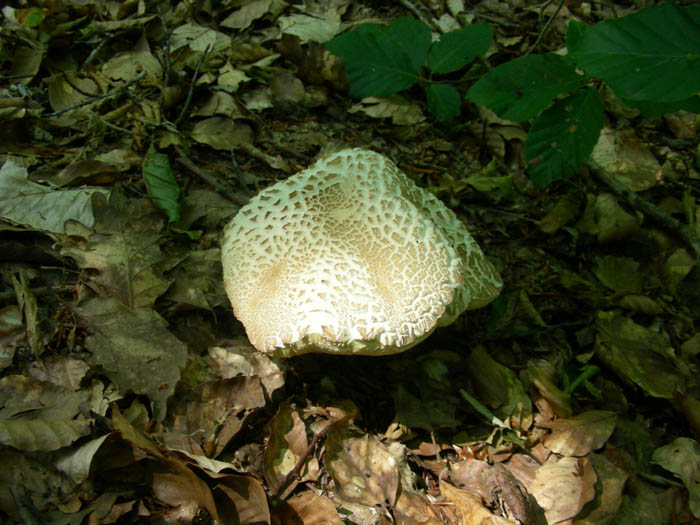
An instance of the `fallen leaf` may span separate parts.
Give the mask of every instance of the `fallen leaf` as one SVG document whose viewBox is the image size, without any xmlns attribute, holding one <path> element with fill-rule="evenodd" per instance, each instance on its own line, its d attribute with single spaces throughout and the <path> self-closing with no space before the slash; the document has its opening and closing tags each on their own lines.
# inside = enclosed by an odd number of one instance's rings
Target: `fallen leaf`
<svg viewBox="0 0 700 525">
<path fill-rule="evenodd" d="M 399 474 L 397 461 L 387 448 L 376 437 L 365 434 L 359 436 L 347 426 L 333 427 L 328 433 L 324 462 L 329 473 L 334 479 L 338 496 L 345 500 L 369 506 L 389 504 L 395 503 L 399 486 Z"/>
<path fill-rule="evenodd" d="M 119 388 L 121 392 L 131 391 L 147 395 L 153 404 L 153 411 L 156 419 L 161 420 L 165 417 L 168 398 L 171 396 L 180 377 L 180 370 L 184 367 L 187 354 L 186 346 L 166 329 L 166 323 L 155 311 L 145 308 L 131 309 L 112 299 L 92 298 L 75 310 L 92 332 L 84 344 L 94 353 L 95 362 L 103 367 L 104 372 Z"/>
<path fill-rule="evenodd" d="M 541 426 L 551 429 L 552 433 L 544 438 L 544 445 L 553 452 L 566 456 L 584 456 L 594 450 L 601 448 L 608 440 L 614 430 L 617 417 L 615 413 L 607 411 L 591 410 L 571 418 L 561 419 L 546 423 L 542 423 Z"/>
<path fill-rule="evenodd" d="M 597 476 L 590 462 L 587 458 L 566 457 L 559 459 L 553 456 L 539 468 L 529 490 L 536 499 L 540 506 L 544 509 L 548 524 L 552 525 L 576 517 L 585 504 L 595 497 L 595 484 Z"/>
</svg>

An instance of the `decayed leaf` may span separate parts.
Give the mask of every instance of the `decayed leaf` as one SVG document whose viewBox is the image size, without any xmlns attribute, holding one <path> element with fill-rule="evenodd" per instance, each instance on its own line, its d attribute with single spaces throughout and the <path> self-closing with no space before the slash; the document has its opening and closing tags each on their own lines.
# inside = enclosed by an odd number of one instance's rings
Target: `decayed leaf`
<svg viewBox="0 0 700 525">
<path fill-rule="evenodd" d="M 392 95 L 392 96 L 380 98 L 376 97 L 364 97 L 361 102 L 352 106 L 348 110 L 349 113 L 362 112 L 373 118 L 391 118 L 394 125 L 413 125 L 422 122 L 425 118 L 419 105 L 411 102 L 399 95 Z"/>
<path fill-rule="evenodd" d="M 625 211 L 618 203 L 616 199 L 612 194 L 604 193 L 596 197 L 593 207 L 596 229 L 592 233 L 596 235 L 599 242 L 604 243 L 612 242 L 622 240 L 627 238 L 639 231 L 639 224 L 636 218 Z"/>
<path fill-rule="evenodd" d="M 208 310 L 218 307 L 226 306 L 230 304 L 222 286 L 221 263 L 221 253 L 219 249 L 213 249 L 188 252 L 187 256 L 168 276 L 173 280 L 173 284 L 164 296 L 169 300 L 186 307 L 192 306 Z"/>
<path fill-rule="evenodd" d="M 261 17 L 267 13 L 272 3 L 272 0 L 254 0 L 244 5 L 232 13 L 219 24 L 223 27 L 234 29 L 241 29 L 246 28 L 255 20 Z"/>
<path fill-rule="evenodd" d="M 306 433 L 306 428 L 297 411 L 289 402 L 285 402 L 280 405 L 277 413 L 270 423 L 270 438 L 264 456 L 263 472 L 268 485 L 275 493 L 282 489 L 287 476 L 294 468 L 306 451 L 308 444 Z M 291 490 L 298 483 L 299 479 L 294 479 L 287 490 Z"/>
<path fill-rule="evenodd" d="M 223 497 L 228 499 L 227 504 L 219 506 L 223 515 L 232 501 L 235 507 L 237 522 L 242 524 L 247 523 L 270 523 L 271 518 L 265 490 L 260 480 L 250 475 L 228 475 L 220 480 L 219 484 L 215 488 L 215 494 L 218 500 Z M 232 519 L 223 523 L 234 523 Z"/>
<path fill-rule="evenodd" d="M 93 298 L 76 310 L 92 332 L 86 341 L 86 346 L 93 351 L 96 363 L 102 366 L 106 375 L 124 392 L 131 390 L 136 393 L 142 393 L 148 395 L 153 404 L 154 416 L 161 421 L 165 417 L 167 400 L 173 392 L 180 377 L 180 369 L 184 367 L 187 352 L 186 346 L 167 330 L 165 321 L 154 311 L 146 308 L 132 309 L 126 307 L 114 299 Z"/>
<path fill-rule="evenodd" d="M 282 525 L 288 523 L 302 523 L 305 525 L 342 525 L 342 524 L 334 503 L 325 496 L 318 495 L 311 491 L 305 491 L 285 501 L 282 505 L 278 506 L 275 510 L 273 523 Z"/>
<path fill-rule="evenodd" d="M 628 475 L 624 470 L 616 466 L 603 455 L 596 454 L 592 454 L 588 456 L 594 468 L 598 479 L 600 483 L 600 488 L 594 502 L 594 508 L 585 517 L 576 520 L 576 525 L 600 525 L 613 524 L 623 497 L 623 491 Z"/>
<path fill-rule="evenodd" d="M 403 487 L 397 499 L 394 512 L 398 523 L 414 523 L 422 525 L 440 525 L 444 523 L 438 511 L 423 494 Z"/>
<path fill-rule="evenodd" d="M 539 466 L 534 460 L 524 468 L 519 468 L 514 472 L 509 468 L 512 461 L 506 466 L 499 463 L 491 465 L 484 461 L 469 459 L 455 464 L 451 470 L 449 477 L 452 484 L 480 497 L 488 508 L 499 507 L 507 518 L 515 520 L 520 523 L 540 524 L 544 517 L 541 509 L 525 488 L 534 478 L 534 473 Z M 516 473 L 521 474 L 526 473 L 522 478 L 517 478 Z"/>
<path fill-rule="evenodd" d="M 684 249 L 680 247 L 670 255 L 665 262 L 664 267 L 664 277 L 665 283 L 670 292 L 675 294 L 682 281 L 686 276 L 697 264 L 697 260 Z"/>
<path fill-rule="evenodd" d="M 564 457 L 558 460 L 552 455 L 549 460 L 537 471 L 536 476 L 529 488 L 530 491 L 544 510 L 548 523 L 553 524 L 573 518 L 580 512 L 584 505 L 595 497 L 595 490 L 596 474 L 589 460 L 585 458 Z"/>
<path fill-rule="evenodd" d="M 614 430 L 616 421 L 615 412 L 591 410 L 574 417 L 566 419 L 559 419 L 552 422 L 544 423 L 540 425 L 552 430 L 551 434 L 545 437 L 544 442 L 545 446 L 555 453 L 567 456 L 583 456 L 603 446 L 607 441 Z"/>
<path fill-rule="evenodd" d="M 635 323 L 631 319 L 618 315 L 601 314 L 597 323 L 598 333 L 595 346 L 595 352 L 602 361 L 624 379 L 635 383 L 648 394 L 655 397 L 670 398 L 677 389 L 682 390 L 684 382 L 673 362 L 674 352 L 669 342 L 663 335 Z"/>
<path fill-rule="evenodd" d="M 58 190 L 32 182 L 28 178 L 27 170 L 11 161 L 7 161 L 0 170 L 0 217 L 31 228 L 60 234 L 64 233 L 64 226 L 67 220 L 75 220 L 91 228 L 94 223 L 91 200 L 93 195 L 98 194 L 107 195 L 106 190 L 85 188 L 62 190 Z"/>
<path fill-rule="evenodd" d="M 658 464 L 667 470 L 677 475 L 683 482 L 690 495 L 690 508 L 696 518 L 700 518 L 700 445 L 693 439 L 680 437 L 676 439 L 671 443 L 655 450 L 652 459 L 653 462 Z"/>
<path fill-rule="evenodd" d="M 22 509 L 30 506 L 40 513 L 50 510 L 49 505 L 54 506 L 64 500 L 66 494 L 72 494 L 76 487 L 74 483 L 68 478 L 46 467 L 42 462 L 38 461 L 9 448 L 3 448 L 0 452 L 0 463 L 2 467 L 0 471 L 0 509 L 11 517 L 12 521 L 16 523 L 22 522 Z"/>
<path fill-rule="evenodd" d="M 121 194 L 113 194 L 109 204 L 99 199 L 94 203 L 97 222 L 95 232 L 71 222 L 67 227 L 67 233 L 72 236 L 64 239 L 61 254 L 74 258 L 80 267 L 99 270 L 97 274 L 90 275 L 87 279 L 100 294 L 117 299 L 127 306 L 136 307 L 151 306 L 168 287 L 168 283 L 162 276 L 163 257 L 158 242 L 162 219 L 147 201 L 128 203 Z"/>
<path fill-rule="evenodd" d="M 206 483 L 201 479 L 184 464 L 174 457 L 168 457 L 168 466 L 174 473 L 169 472 L 161 473 L 157 472 L 153 474 L 153 489 L 154 495 L 158 500 L 176 508 L 167 514 L 171 519 L 183 522 L 192 522 L 197 515 L 200 508 L 206 509 L 214 523 L 220 522 L 218 512 L 211 491 Z"/>
<path fill-rule="evenodd" d="M 271 397 L 273 392 L 284 385 L 283 363 L 255 350 L 246 337 L 235 338 L 231 344 L 224 347 L 211 347 L 208 354 L 218 369 L 218 374 L 223 378 L 228 378 L 240 375 L 245 376 L 257 376 L 260 380 L 268 397 Z"/>
<path fill-rule="evenodd" d="M 79 390 L 81 381 L 85 376 L 89 370 L 89 366 L 84 360 L 73 357 L 66 357 L 60 356 L 42 361 L 34 361 L 28 371 L 30 376 L 38 380 L 53 383 L 73 391 Z"/>
<path fill-rule="evenodd" d="M 108 60 L 102 67 L 102 71 L 105 76 L 116 80 L 129 81 L 138 75 L 141 71 L 145 71 L 147 76 L 154 80 L 160 79 L 162 72 L 161 66 L 157 59 L 148 50 L 140 51 L 136 50 L 117 54 Z"/>
<path fill-rule="evenodd" d="M 605 256 L 601 258 L 596 258 L 596 267 L 594 273 L 599 280 L 607 287 L 615 292 L 640 293 L 645 275 L 639 271 L 639 264 L 636 260 L 626 257 Z"/>
<path fill-rule="evenodd" d="M 28 342 L 35 355 L 42 355 L 44 347 L 42 341 L 38 313 L 38 305 L 36 297 L 32 292 L 30 288 L 27 273 L 24 269 L 19 269 L 19 279 L 16 278 L 14 274 L 10 274 L 9 280 L 12 285 L 19 304 L 23 312 L 25 328 Z"/>
<path fill-rule="evenodd" d="M 226 219 L 231 217 L 235 214 L 239 207 L 234 204 L 217 193 L 213 191 L 204 189 L 196 190 L 189 190 L 183 199 L 182 204 L 181 218 L 178 227 L 185 229 L 190 228 L 195 222 L 209 229 L 214 229 Z"/>
<path fill-rule="evenodd" d="M 532 407 L 530 398 L 526 393 L 522 384 L 514 372 L 494 360 L 486 351 L 483 345 L 478 345 L 467 359 L 468 368 L 479 394 L 479 399 L 494 409 L 498 409 L 498 413 L 504 417 L 518 416 L 527 420 L 532 417 Z M 524 426 L 528 426 L 526 421 Z"/>
<path fill-rule="evenodd" d="M 88 479 L 93 458 L 104 442 L 108 438 L 110 434 L 106 434 L 98 438 L 89 441 L 75 450 L 67 451 L 60 456 L 56 463 L 56 468 L 71 478 L 77 485 Z"/>
<path fill-rule="evenodd" d="M 323 43 L 328 41 L 336 35 L 340 30 L 340 16 L 325 16 L 322 18 L 300 14 L 294 14 L 288 16 L 280 17 L 279 21 L 280 29 L 284 33 L 299 37 L 302 42 L 310 42 L 308 41 Z"/>
<path fill-rule="evenodd" d="M 22 418 L 10 421 L 0 421 L 0 443 L 11 446 L 17 449 L 30 452 L 43 451 L 53 451 L 68 445 L 90 432 L 90 426 L 88 422 L 83 420 L 55 420 Z"/>
<path fill-rule="evenodd" d="M 575 190 L 571 190 L 558 200 L 545 217 L 538 221 L 537 224 L 544 233 L 551 234 L 557 232 L 560 228 L 568 223 L 580 213 L 582 205 L 584 201 L 583 194 L 579 191 Z"/>
<path fill-rule="evenodd" d="M 43 383 L 24 376 L 11 375 L 0 379 L 0 442 L 24 451 L 51 451 L 67 446 L 90 431 L 90 426 L 88 421 L 79 416 L 79 405 L 87 399 L 87 392 L 74 392 L 59 386 L 48 383 Z"/>
<path fill-rule="evenodd" d="M 324 460 L 328 472 L 334 479 L 338 496 L 344 500 L 369 506 L 388 504 L 392 505 L 395 503 L 399 486 L 399 474 L 397 461 L 388 449 L 375 437 L 367 434 L 359 435 L 347 426 L 333 427 L 328 435 Z"/>
<path fill-rule="evenodd" d="M 400 383 L 393 395 L 396 412 L 398 422 L 410 428 L 421 428 L 431 432 L 441 428 L 456 428 L 460 422 L 455 418 L 456 402 L 444 395 L 438 399 L 426 392 L 420 399 L 412 394 Z"/>
<path fill-rule="evenodd" d="M 44 80 L 48 85 L 49 98 L 52 108 L 56 111 L 62 110 L 89 99 L 89 95 L 97 94 L 98 90 L 97 85 L 92 79 L 79 77 L 75 72 L 64 72 Z"/>
<path fill-rule="evenodd" d="M 237 377 L 218 381 L 201 383 L 192 392 L 193 399 L 188 397 L 184 410 L 184 414 L 177 417 L 173 432 L 180 432 L 202 445 L 209 456 L 216 457 L 239 432 L 249 414 L 256 409 L 264 406 L 266 400 L 258 377 Z"/>
<path fill-rule="evenodd" d="M 450 500 L 455 505 L 460 521 L 460 525 L 468 525 L 472 524 L 487 525 L 516 525 L 517 522 L 494 515 L 483 505 L 479 496 L 469 491 L 458 489 L 442 480 L 440 482 L 440 490 L 443 496 Z"/>
<path fill-rule="evenodd" d="M 212 117 L 196 123 L 191 131 L 191 135 L 193 139 L 200 143 L 206 144 L 217 150 L 232 150 L 242 144 L 252 144 L 253 140 L 253 131 L 251 127 L 242 120 L 235 120 L 224 117 Z"/>
<path fill-rule="evenodd" d="M 192 23 L 185 23 L 175 28 L 172 33 L 170 39 L 170 46 L 171 52 L 186 46 L 193 51 L 203 52 L 208 50 L 210 55 L 225 50 L 230 44 L 230 37 L 222 33 L 209 28 Z"/>
<path fill-rule="evenodd" d="M 591 154 L 591 158 L 603 167 L 612 175 L 632 191 L 643 191 L 657 184 L 660 179 L 661 167 L 658 161 L 648 149 L 635 135 L 633 129 L 624 132 L 608 128 L 604 128 L 598 141 Z"/>
<path fill-rule="evenodd" d="M 111 417 L 114 428 L 121 436 L 125 440 L 130 444 L 130 446 L 139 452 L 141 457 L 148 455 L 160 459 L 164 459 L 164 456 L 153 441 L 139 430 L 134 427 L 121 413 L 118 409 L 116 405 L 112 405 Z"/>
</svg>

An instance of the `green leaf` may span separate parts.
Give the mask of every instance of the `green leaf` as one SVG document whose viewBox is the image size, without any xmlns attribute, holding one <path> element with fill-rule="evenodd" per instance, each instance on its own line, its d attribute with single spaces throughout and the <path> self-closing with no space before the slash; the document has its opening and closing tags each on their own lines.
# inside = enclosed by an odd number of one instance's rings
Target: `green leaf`
<svg viewBox="0 0 700 525">
<path fill-rule="evenodd" d="M 665 3 L 660 5 L 647 8 L 625 17 L 602 22 L 587 30 L 580 43 L 570 54 L 571 59 L 588 74 L 604 80 L 620 98 L 661 102 L 669 102 L 687 99 L 700 91 L 700 65 L 697 59 L 700 54 L 700 6 L 678 7 L 672 3 Z"/>
<path fill-rule="evenodd" d="M 487 24 L 473 24 L 456 31 L 450 32 L 443 35 L 431 46 L 428 56 L 428 68 L 434 73 L 440 74 L 453 72 L 459 70 L 476 57 L 487 51 L 493 36 L 493 27 Z"/>
<path fill-rule="evenodd" d="M 650 118 L 657 118 L 663 115 L 681 110 L 687 111 L 691 113 L 700 114 L 700 96 L 695 95 L 687 99 L 671 102 L 660 102 L 641 100 L 635 100 L 623 99 L 624 103 L 629 106 L 640 110 L 643 115 Z"/>
<path fill-rule="evenodd" d="M 180 207 L 181 191 L 172 171 L 167 154 L 157 153 L 152 143 L 144 159 L 143 168 L 143 175 L 147 190 L 149 195 L 157 207 L 165 212 L 169 218 L 169 222 L 178 222 L 180 215 Z"/>
<path fill-rule="evenodd" d="M 481 78 L 467 93 L 467 98 L 473 102 L 483 105 L 495 112 L 502 118 L 512 120 L 526 120 L 539 114 L 557 95 L 571 91 L 579 87 L 584 79 L 565 58 L 556 54 L 524 56 L 505 63 L 492 70 Z"/>
<path fill-rule="evenodd" d="M 350 82 L 349 95 L 360 99 L 367 96 L 387 96 L 410 87 L 420 78 L 419 73 L 427 55 L 430 44 L 430 29 L 421 21 L 408 18 L 400 18 L 388 27 L 374 24 L 365 24 L 356 30 L 339 35 L 324 44 L 333 54 L 343 59 Z"/>
<path fill-rule="evenodd" d="M 408 56 L 415 71 L 420 71 L 425 62 L 431 43 L 431 34 L 430 29 L 426 24 L 419 20 L 406 17 L 401 17 L 388 26 L 380 26 L 383 30 L 379 33 L 380 44 L 388 48 L 393 47 L 399 49 Z"/>
<path fill-rule="evenodd" d="M 566 45 L 569 52 L 570 52 L 578 46 L 582 40 L 584 35 L 590 27 L 584 23 L 572 19 L 569 23 L 566 36 Z"/>
<path fill-rule="evenodd" d="M 437 84 L 431 83 L 426 88 L 426 93 L 428 105 L 430 110 L 440 122 L 447 122 L 455 119 L 460 114 L 461 98 L 459 92 L 452 86 L 445 84 Z"/>
<path fill-rule="evenodd" d="M 594 88 L 587 88 L 557 102 L 534 121 L 527 138 L 525 147 L 526 157 L 529 163 L 536 161 L 528 170 L 535 188 L 540 189 L 554 181 L 563 179 L 577 171 L 592 151 L 599 137 L 603 124 L 603 111 L 602 102 L 598 93 Z"/>
</svg>

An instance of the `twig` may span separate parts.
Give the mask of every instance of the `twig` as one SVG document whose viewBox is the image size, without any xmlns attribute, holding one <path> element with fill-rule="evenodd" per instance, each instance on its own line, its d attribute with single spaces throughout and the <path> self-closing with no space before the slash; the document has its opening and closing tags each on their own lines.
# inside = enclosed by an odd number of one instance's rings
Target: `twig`
<svg viewBox="0 0 700 525">
<path fill-rule="evenodd" d="M 85 100 L 49 114 L 45 115 L 46 118 L 52 118 L 73 110 L 83 107 L 113 96 L 125 91 L 128 88 L 145 77 L 146 73 L 147 72 L 143 71 L 137 75 L 137 76 L 109 91 L 103 94 L 93 96 L 91 99 Z"/>
<path fill-rule="evenodd" d="M 42 287 L 31 288 L 30 291 L 34 296 L 39 297 L 48 295 L 73 293 L 75 290 L 75 284 L 67 284 L 65 285 L 41 286 Z M 0 301 L 7 301 L 16 298 L 16 291 L 9 291 L 7 292 L 0 292 Z"/>
<path fill-rule="evenodd" d="M 688 225 L 684 224 L 660 209 L 642 197 L 634 193 L 608 173 L 605 169 L 596 162 L 589 158 L 586 164 L 596 176 L 614 192 L 618 196 L 624 199 L 628 204 L 641 211 L 650 219 L 659 225 L 677 235 L 692 249 L 695 254 L 696 258 L 700 258 L 700 239 L 696 234 Z"/>
<path fill-rule="evenodd" d="M 86 59 L 82 64 L 81 69 L 83 69 L 94 61 L 98 54 L 103 48 L 110 39 L 102 39 L 98 44 L 90 53 Z"/>
<path fill-rule="evenodd" d="M 27 78 L 31 78 L 35 75 L 31 74 L 14 74 L 10 75 L 0 75 L 0 80 L 15 80 Z"/>
<path fill-rule="evenodd" d="M 555 11 L 547 21 L 545 25 L 540 32 L 535 42 L 531 48 L 526 52 L 524 56 L 526 56 L 536 50 L 545 34 L 549 29 L 554 20 L 563 6 L 565 0 L 560 0 Z M 540 23 L 546 8 L 553 0 L 547 0 L 543 6 L 540 13 Z"/>
<path fill-rule="evenodd" d="M 248 198 L 242 197 L 230 191 L 225 184 L 224 184 L 216 178 L 200 169 L 187 155 L 182 148 L 177 147 L 176 150 L 178 154 L 177 161 L 196 175 L 205 182 L 211 186 L 221 195 L 228 200 L 240 206 L 244 205 L 248 202 Z"/>
<path fill-rule="evenodd" d="M 159 105 L 161 109 L 161 113 L 163 111 L 165 90 L 168 84 L 170 69 L 170 61 L 169 57 L 170 53 L 170 36 L 160 9 L 160 4 L 155 7 L 165 35 L 164 54 L 164 61 L 163 84 L 159 99 Z"/>
<path fill-rule="evenodd" d="M 184 105 L 180 114 L 177 118 L 174 124 L 177 127 L 180 122 L 185 115 L 191 102 L 193 95 L 194 89 L 199 73 L 200 68 L 205 58 L 209 52 L 212 46 L 208 45 L 204 52 L 202 54 L 199 60 L 192 78 L 187 96 Z"/>
<path fill-rule="evenodd" d="M 432 28 L 430 21 L 425 18 L 425 17 L 418 9 L 410 0 L 398 0 L 404 7 L 410 11 L 419 19 L 425 23 L 428 27 Z"/>
<path fill-rule="evenodd" d="M 288 492 L 294 480 L 299 479 L 305 463 L 309 457 L 313 452 L 321 440 L 325 439 L 330 428 L 336 425 L 344 424 L 356 417 L 355 413 L 351 412 L 336 420 L 331 421 L 313 437 L 311 442 L 299 459 L 292 470 L 286 474 L 278 490 L 272 492 L 272 496 L 284 500 L 288 496 Z"/>
</svg>

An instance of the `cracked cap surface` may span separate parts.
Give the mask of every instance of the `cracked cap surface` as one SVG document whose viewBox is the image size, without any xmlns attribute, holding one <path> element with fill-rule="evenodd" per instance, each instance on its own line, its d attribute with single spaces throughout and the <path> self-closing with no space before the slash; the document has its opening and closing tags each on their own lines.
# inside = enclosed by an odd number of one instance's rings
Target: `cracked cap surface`
<svg viewBox="0 0 700 525">
<path fill-rule="evenodd" d="M 321 159 L 307 169 L 261 191 L 225 226 L 222 253 L 225 287 L 236 317 L 241 321 L 252 344 L 260 351 L 286 357 L 311 352 L 382 355 L 404 351 L 424 339 L 437 327 L 452 323 L 463 311 L 484 306 L 498 296 L 503 281 L 457 216 L 432 194 L 415 185 L 386 157 L 365 149 L 346 149 Z"/>
</svg>

